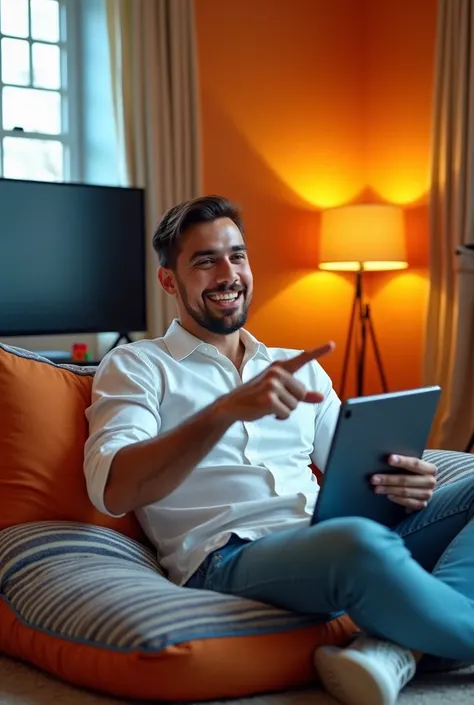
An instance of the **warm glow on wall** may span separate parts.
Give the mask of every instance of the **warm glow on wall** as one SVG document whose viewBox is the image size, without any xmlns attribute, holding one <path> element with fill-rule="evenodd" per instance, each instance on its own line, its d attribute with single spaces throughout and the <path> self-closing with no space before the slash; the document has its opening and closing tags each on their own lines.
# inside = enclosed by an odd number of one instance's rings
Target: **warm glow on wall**
<svg viewBox="0 0 474 705">
<path fill-rule="evenodd" d="M 269 127 L 258 129 L 259 125 L 255 125 L 244 123 L 240 128 L 247 142 L 272 173 L 296 195 L 310 206 L 317 209 L 325 209 L 340 206 L 356 198 L 364 187 L 364 175 L 362 171 L 360 153 L 363 147 L 354 140 L 339 138 L 339 144 L 324 145 L 310 138 L 314 130 L 314 124 L 305 126 L 304 120 L 300 120 L 288 133 L 281 133 L 278 138 L 272 135 Z M 305 149 L 296 149 L 293 143 L 287 144 L 288 135 L 292 136 L 298 132 L 304 134 Z"/>
<path fill-rule="evenodd" d="M 312 173 L 305 174 L 305 168 L 300 168 L 299 172 L 292 175 L 281 173 L 280 176 L 284 181 L 310 204 L 320 209 L 325 209 L 339 206 L 356 197 L 361 188 L 360 179 L 357 174 L 340 174 L 334 173 L 333 177 L 328 177 L 328 169 L 318 171 L 312 167 Z"/>
<path fill-rule="evenodd" d="M 359 204 L 325 210 L 322 216 L 320 250 L 320 269 L 339 271 L 356 271 L 362 269 L 368 271 L 381 271 L 405 269 L 407 267 L 403 212 L 396 206 L 381 204 Z"/>
<path fill-rule="evenodd" d="M 376 185 L 377 193 L 384 199 L 401 206 L 407 206 L 424 200 L 429 189 L 429 174 L 427 168 L 422 172 L 420 167 L 417 163 L 415 154 L 407 154 L 403 165 L 396 164 L 395 157 L 389 162 L 389 168 L 386 162 L 380 165 L 378 170 L 373 166 L 371 177 Z"/>
<path fill-rule="evenodd" d="M 343 205 L 357 197 L 364 185 L 364 175 L 361 169 L 361 159 L 362 145 L 355 143 L 354 137 L 340 134 L 338 138 L 339 144 L 331 143 L 326 145 L 320 140 L 310 140 L 310 136 L 315 129 L 314 124 L 308 125 L 300 118 L 299 125 L 295 124 L 290 134 L 299 133 L 304 139 L 305 149 L 296 149 L 294 144 L 287 144 L 283 134 L 278 140 L 269 141 L 268 136 L 260 134 L 257 139 L 255 133 L 250 133 L 250 125 L 247 135 L 264 160 L 285 184 L 309 204 L 318 209 L 325 209 Z M 327 128 L 322 131 L 327 134 Z"/>
</svg>

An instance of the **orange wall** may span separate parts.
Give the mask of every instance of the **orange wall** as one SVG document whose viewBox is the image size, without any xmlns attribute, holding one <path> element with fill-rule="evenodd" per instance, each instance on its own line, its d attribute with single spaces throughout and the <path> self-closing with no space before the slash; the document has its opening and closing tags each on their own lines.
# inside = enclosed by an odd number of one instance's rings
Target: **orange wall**
<svg viewBox="0 0 474 705">
<path fill-rule="evenodd" d="M 249 328 L 268 344 L 303 348 L 333 338 L 339 347 L 324 365 L 338 385 L 352 295 L 352 278 L 316 271 L 320 209 L 369 196 L 404 202 L 424 197 L 429 137 L 429 110 L 434 32 L 434 0 L 417 0 L 415 11 L 406 0 L 266 0 L 196 0 L 201 92 L 204 170 L 204 192 L 220 192 L 240 202 L 244 210 L 256 288 Z M 375 319 L 392 389 L 419 382 L 426 276 L 411 272 L 396 276 L 374 275 L 369 285 Z M 422 200 L 407 217 L 409 226 L 411 263 L 426 269 L 426 205 Z M 408 326 L 409 342 L 402 344 L 401 326 Z M 407 181 L 421 184 L 420 194 L 405 186 Z M 392 53 L 402 51 L 404 56 L 401 62 Z M 405 144 L 408 132 L 414 149 Z"/>
<path fill-rule="evenodd" d="M 405 388 L 420 385 L 424 348 L 424 321 L 428 291 L 429 240 L 428 235 L 428 205 L 427 194 L 429 178 L 436 25 L 436 0 L 365 0 L 366 24 L 366 40 L 365 71 L 366 99 L 364 119 L 365 131 L 366 185 L 383 200 L 404 205 L 410 270 L 402 274 L 376 274 L 369 287 L 375 323 L 391 388 Z M 377 391 L 377 380 L 371 375 L 370 389 Z"/>
</svg>

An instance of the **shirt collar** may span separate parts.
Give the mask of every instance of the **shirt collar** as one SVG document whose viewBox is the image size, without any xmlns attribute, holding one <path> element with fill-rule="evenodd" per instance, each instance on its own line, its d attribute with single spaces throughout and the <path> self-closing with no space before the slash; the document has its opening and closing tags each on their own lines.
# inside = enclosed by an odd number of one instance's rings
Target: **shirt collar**
<svg viewBox="0 0 474 705">
<path fill-rule="evenodd" d="M 190 333 L 181 326 L 178 320 L 174 318 L 163 339 L 174 360 L 181 361 L 199 349 L 203 353 L 213 357 L 220 353 L 214 346 L 204 342 Z M 245 329 L 241 329 L 240 332 L 241 339 L 246 349 L 246 353 L 245 357 L 248 359 L 260 354 L 270 362 L 271 360 L 268 350 L 264 344 L 260 342 Z"/>
</svg>

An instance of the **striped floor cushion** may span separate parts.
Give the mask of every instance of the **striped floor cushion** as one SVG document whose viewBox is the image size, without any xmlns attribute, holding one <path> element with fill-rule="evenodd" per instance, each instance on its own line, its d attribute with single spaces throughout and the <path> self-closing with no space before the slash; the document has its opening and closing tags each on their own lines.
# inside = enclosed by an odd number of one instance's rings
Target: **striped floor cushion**
<svg viewBox="0 0 474 705">
<path fill-rule="evenodd" d="M 321 625 L 315 624 L 310 618 L 237 597 L 177 587 L 163 576 L 152 552 L 140 544 L 108 528 L 70 522 L 29 522 L 0 531 L 0 651 L 29 662 L 71 683 L 123 697 L 175 701 L 225 698 L 283 689 L 307 683 L 312 679 L 312 652 L 321 643 L 344 643 L 356 626 L 346 617 Z M 439 467 L 438 482 L 440 486 L 474 472 L 474 455 L 442 451 L 426 451 L 424 458 Z"/>
<path fill-rule="evenodd" d="M 175 586 L 162 575 L 153 554 L 140 544 L 110 529 L 69 522 L 35 522 L 5 529 L 0 534 L 0 651 L 30 662 L 69 682 L 123 697 L 178 700 L 232 697 L 285 688 L 309 682 L 312 677 L 312 651 L 320 643 L 344 643 L 355 628 L 347 616 L 320 626 L 306 617 L 241 598 Z"/>
</svg>

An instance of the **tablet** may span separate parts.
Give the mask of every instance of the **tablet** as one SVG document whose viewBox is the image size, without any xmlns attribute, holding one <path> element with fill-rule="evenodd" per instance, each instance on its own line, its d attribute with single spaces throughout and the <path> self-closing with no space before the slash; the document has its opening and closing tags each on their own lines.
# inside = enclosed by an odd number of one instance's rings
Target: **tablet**
<svg viewBox="0 0 474 705">
<path fill-rule="evenodd" d="M 395 474 L 406 472 L 389 465 L 387 461 L 391 453 L 421 458 L 427 442 L 441 392 L 439 385 L 411 390 L 349 399 L 342 403 L 327 460 L 322 486 L 319 493 L 311 523 L 318 523 L 328 519 L 351 516 L 359 516 L 371 519 L 392 528 L 407 516 L 405 508 L 387 499 L 386 495 L 376 495 L 370 477 L 377 472 Z"/>
</svg>

